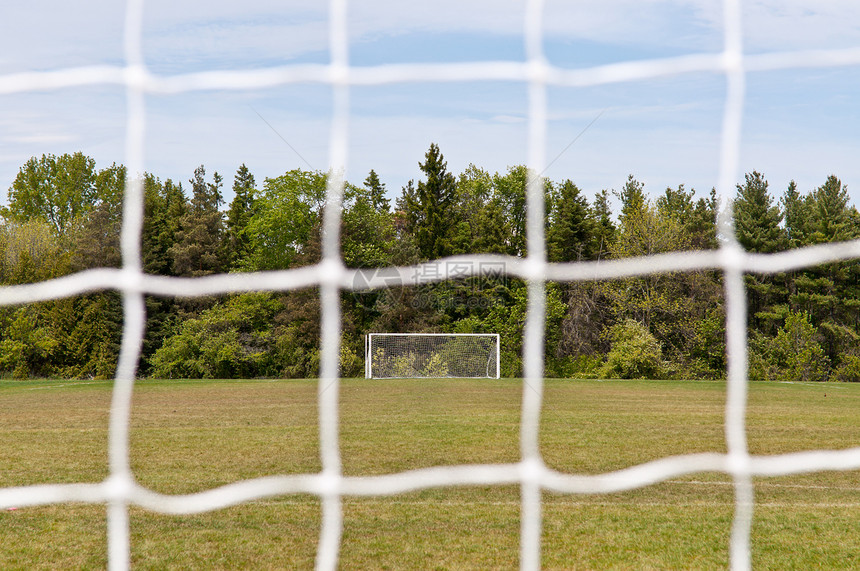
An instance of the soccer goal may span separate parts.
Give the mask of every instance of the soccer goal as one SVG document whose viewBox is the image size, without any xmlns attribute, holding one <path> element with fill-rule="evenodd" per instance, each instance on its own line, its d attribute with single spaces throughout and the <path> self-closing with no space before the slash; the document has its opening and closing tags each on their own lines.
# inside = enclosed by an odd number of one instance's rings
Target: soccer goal
<svg viewBox="0 0 860 571">
<path fill-rule="evenodd" d="M 371 333 L 365 337 L 365 373 L 367 378 L 500 378 L 500 338 L 498 334 L 435 334 L 429 333 L 413 334 Z"/>
</svg>

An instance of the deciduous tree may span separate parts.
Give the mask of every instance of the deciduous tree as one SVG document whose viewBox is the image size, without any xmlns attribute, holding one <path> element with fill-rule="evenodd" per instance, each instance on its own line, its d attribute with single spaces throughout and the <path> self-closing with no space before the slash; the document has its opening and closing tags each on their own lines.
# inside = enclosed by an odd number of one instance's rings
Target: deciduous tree
<svg viewBox="0 0 860 571">
<path fill-rule="evenodd" d="M 57 156 L 49 154 L 29 159 L 19 171 L 8 192 L 8 206 L 2 209 L 3 218 L 20 222 L 38 220 L 46 222 L 58 236 L 63 235 L 78 218 L 88 212 L 93 207 L 97 200 L 95 184 L 96 180 L 95 160 L 79 152 Z"/>
</svg>

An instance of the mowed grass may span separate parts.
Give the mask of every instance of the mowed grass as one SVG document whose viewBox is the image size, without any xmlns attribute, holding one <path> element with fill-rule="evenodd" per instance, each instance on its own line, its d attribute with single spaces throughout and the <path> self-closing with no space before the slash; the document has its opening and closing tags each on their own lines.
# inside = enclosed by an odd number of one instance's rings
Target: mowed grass
<svg viewBox="0 0 860 571">
<path fill-rule="evenodd" d="M 317 381 L 145 381 L 136 384 L 132 414 L 131 462 L 139 483 L 164 494 L 194 493 L 239 480 L 274 474 L 312 473 L 319 470 Z M 340 434 L 344 473 L 348 475 L 374 475 L 439 465 L 516 462 L 519 457 L 519 423 L 523 381 L 412 380 L 390 381 L 346 379 L 340 390 Z M 625 493 L 589 496 L 544 494 L 542 560 L 546 569 L 725 569 L 734 504 L 732 482 L 723 474 L 698 474 Z M 724 382 L 637 381 L 580 381 L 547 379 L 541 425 L 541 449 L 547 465 L 563 472 L 597 474 L 676 454 L 724 450 Z M 510 569 L 519 566 L 520 493 L 515 485 L 426 490 L 392 497 L 345 498 L 341 567 L 345 569 Z M 321 520 L 320 502 L 313 496 L 294 495 L 260 500 L 208 514 L 169 516 L 131 509 L 132 564 L 137 569 L 312 569 Z M 0 487 L 56 482 L 99 482 L 107 476 L 107 429 L 112 385 L 108 382 L 0 381 Z M 831 472 L 757 480 L 752 562 L 756 569 L 850 569 L 860 566 L 860 480 L 856 472 Z M 753 454 L 772 454 L 818 448 L 841 449 L 860 445 L 860 385 L 754 383 L 749 386 L 748 437 Z M 103 568 L 107 564 L 105 506 L 75 504 L 0 511 L 0 556 L 3 569 Z"/>
</svg>

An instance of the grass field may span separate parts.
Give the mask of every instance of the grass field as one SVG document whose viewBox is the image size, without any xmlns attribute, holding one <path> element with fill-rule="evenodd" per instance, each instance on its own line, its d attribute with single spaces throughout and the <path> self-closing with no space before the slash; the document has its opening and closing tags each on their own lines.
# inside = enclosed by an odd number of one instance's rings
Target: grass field
<svg viewBox="0 0 860 571">
<path fill-rule="evenodd" d="M 190 493 L 257 476 L 319 471 L 316 381 L 146 381 L 137 384 L 134 400 L 131 441 L 133 469 L 140 483 L 164 494 Z M 427 466 L 518 461 L 521 380 L 372 381 L 347 379 L 341 386 L 341 446 L 346 475 L 383 474 Z M 727 566 L 734 493 L 727 477 L 720 474 L 700 474 L 629 492 L 594 496 L 545 494 L 542 557 L 546 569 L 719 569 Z M 674 454 L 725 450 L 723 431 L 724 382 L 547 380 L 540 443 L 548 466 L 566 472 L 599 473 Z M 520 498 L 517 486 L 425 490 L 393 497 L 345 499 L 341 566 L 345 569 L 510 569 L 518 566 Z M 135 569 L 297 569 L 313 567 L 321 515 L 316 497 L 286 495 L 200 515 L 167 517 L 135 508 L 131 512 L 132 556 Z M 110 382 L 0 381 L 0 487 L 53 482 L 97 482 L 107 476 L 107 431 Z M 757 480 L 752 553 L 754 569 L 847 569 L 860 567 L 860 480 L 857 473 L 827 473 Z M 860 385 L 754 383 L 750 386 L 748 430 L 752 453 L 769 454 L 820 448 L 839 449 L 860 445 Z M 104 506 L 75 504 L 0 511 L 0 560 L 4 569 L 103 568 L 106 564 L 106 524 Z"/>
</svg>

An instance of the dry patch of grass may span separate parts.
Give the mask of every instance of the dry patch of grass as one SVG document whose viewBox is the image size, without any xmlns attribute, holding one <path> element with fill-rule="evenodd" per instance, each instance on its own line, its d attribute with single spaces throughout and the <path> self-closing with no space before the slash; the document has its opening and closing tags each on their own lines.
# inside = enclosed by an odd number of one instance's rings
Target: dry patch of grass
<svg viewBox="0 0 860 571">
<path fill-rule="evenodd" d="M 180 494 L 197 492 L 240 480 L 276 474 L 317 473 L 321 468 L 319 458 L 316 383 L 311 381 L 183 381 L 179 382 L 141 381 L 136 388 L 132 413 L 131 451 L 132 469 L 141 484 L 162 493 Z"/>
<path fill-rule="evenodd" d="M 111 396 L 110 385 L 105 383 L 89 384 L 45 381 L 28 383 L 0 381 L 0 481 L 3 487 L 46 483 L 99 482 L 107 476 L 107 429 Z"/>
</svg>

